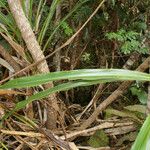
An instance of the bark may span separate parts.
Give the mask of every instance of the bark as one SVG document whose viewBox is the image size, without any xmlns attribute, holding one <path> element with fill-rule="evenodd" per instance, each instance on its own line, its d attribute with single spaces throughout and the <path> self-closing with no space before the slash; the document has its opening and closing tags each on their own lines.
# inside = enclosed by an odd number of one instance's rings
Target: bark
<svg viewBox="0 0 150 150">
<path fill-rule="evenodd" d="M 40 60 L 45 58 L 45 57 L 40 47 L 38 42 L 37 41 L 32 29 L 29 22 L 27 18 L 26 18 L 21 5 L 20 0 L 7 0 L 12 14 L 13 14 L 14 17 L 17 25 L 20 30 L 22 36 L 30 53 L 31 53 L 33 60 L 36 62 Z M 56 96 L 57 95 L 53 94 L 49 96 L 49 102 L 48 100 L 49 105 L 47 107 L 49 119 L 47 121 L 48 125 L 47 128 L 51 129 L 56 128 L 57 114 L 58 107 L 57 102 Z M 49 72 L 49 69 L 46 61 L 43 61 L 37 65 L 37 68 L 40 73 L 45 73 Z M 53 83 L 48 83 L 50 84 L 45 85 L 45 88 L 49 88 L 53 87 Z"/>
<path fill-rule="evenodd" d="M 61 67 L 61 54 L 59 50 L 58 53 L 57 51 L 54 57 L 53 61 L 55 65 L 55 69 L 56 71 L 60 71 L 61 69 L 60 65 Z M 61 18 L 61 4 L 59 3 L 56 9 L 55 23 L 56 27 L 59 23 Z M 58 40 L 61 36 L 58 32 L 56 35 L 56 40 Z M 59 46 L 60 47 L 59 41 L 57 45 L 56 46 L 56 50 Z"/>
</svg>

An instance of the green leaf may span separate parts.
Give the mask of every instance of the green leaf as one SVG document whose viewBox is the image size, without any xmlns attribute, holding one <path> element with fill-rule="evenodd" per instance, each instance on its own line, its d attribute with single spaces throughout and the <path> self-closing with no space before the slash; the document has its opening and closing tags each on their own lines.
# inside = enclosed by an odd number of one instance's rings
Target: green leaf
<svg viewBox="0 0 150 150">
<path fill-rule="evenodd" d="M 66 79 L 71 80 L 97 80 L 102 81 L 104 80 L 108 82 L 116 81 L 129 80 L 149 81 L 150 81 L 150 75 L 145 73 L 135 71 L 131 71 L 122 69 L 83 69 L 79 70 L 65 71 L 49 73 L 44 74 L 40 74 L 32 76 L 27 77 L 23 77 L 8 81 L 6 84 L 0 86 L 0 89 L 16 88 L 31 87 L 46 83 L 50 82 L 51 81 L 62 80 Z"/>
<path fill-rule="evenodd" d="M 131 142 L 135 141 L 135 140 L 137 136 L 137 132 L 131 132 L 128 134 L 126 134 L 122 136 L 122 137 L 118 139 L 117 144 L 114 146 L 121 146 L 125 143 L 124 142 L 130 141 Z"/>
<path fill-rule="evenodd" d="M 142 127 L 141 128 L 139 133 L 135 141 L 133 146 L 132 146 L 131 150 L 149 150 L 150 135 L 150 115 L 148 115 Z"/>
<path fill-rule="evenodd" d="M 130 88 L 132 95 L 137 95 L 137 92 L 140 90 L 134 86 L 135 87 L 132 87 Z"/>
<path fill-rule="evenodd" d="M 113 6 L 115 6 L 115 0 L 111 0 Z"/>
<path fill-rule="evenodd" d="M 28 104 L 35 100 L 40 99 L 46 97 L 51 94 L 56 92 L 68 90 L 75 87 L 92 85 L 100 83 L 104 83 L 109 82 L 120 80 L 135 80 L 146 81 L 150 81 L 150 75 L 148 74 L 135 71 L 124 70 L 118 69 L 80 69 L 82 70 L 65 71 L 49 73 L 45 74 L 41 74 L 28 77 L 24 77 L 12 80 L 11 80 L 5 84 L 0 86 L 0 89 L 16 88 L 29 87 L 30 87 L 46 83 L 51 81 L 62 80 L 62 79 L 77 80 L 66 83 L 64 83 L 54 87 L 38 93 L 29 97 L 27 100 L 24 100 L 16 104 L 15 108 L 8 114 L 4 116 L 3 120 L 4 119 L 8 117 L 14 112 L 25 107 Z"/>
<path fill-rule="evenodd" d="M 131 87 L 130 89 L 132 93 L 132 95 L 133 95 L 137 96 L 139 100 L 142 104 L 146 104 L 147 103 L 148 95 L 144 90 L 136 88 L 137 87 Z"/>
<path fill-rule="evenodd" d="M 133 25 L 133 27 L 138 31 L 140 32 L 141 30 L 145 31 L 147 29 L 147 25 L 146 22 L 136 21 L 138 22 L 134 22 Z"/>
<path fill-rule="evenodd" d="M 78 9 L 85 3 L 89 1 L 90 0 L 83 0 L 80 2 L 81 1 L 77 2 L 77 3 L 73 9 L 65 16 L 55 28 L 54 30 L 49 37 L 45 44 L 43 48 L 43 51 L 45 51 L 45 50 L 49 45 L 53 37 L 58 30 L 61 26 L 64 21 L 65 21 Z"/>
<path fill-rule="evenodd" d="M 135 112 L 133 111 L 138 112 L 145 114 L 146 108 L 146 106 L 140 105 L 131 105 L 124 107 L 124 108 L 130 111 L 131 111 Z"/>
<path fill-rule="evenodd" d="M 66 35 L 69 36 L 73 34 L 73 30 L 69 25 L 68 23 L 64 21 L 61 25 L 61 26 L 63 29 Z"/>
<path fill-rule="evenodd" d="M 133 113 L 128 111 L 120 111 L 113 109 L 106 109 L 105 111 L 107 115 L 111 114 L 122 117 L 128 117 L 133 119 L 139 122 L 139 123 L 143 123 L 143 121 L 139 119 L 136 115 L 136 114 Z"/>
<path fill-rule="evenodd" d="M 90 146 L 94 147 L 95 148 L 101 147 L 108 146 L 109 142 L 109 138 L 108 137 L 103 130 L 99 130 L 95 132 L 94 135 L 91 136 L 88 142 Z"/>
<path fill-rule="evenodd" d="M 50 7 L 48 15 L 46 19 L 40 32 L 40 34 L 38 38 L 38 41 L 41 46 L 43 41 L 43 40 L 45 36 L 46 32 L 48 29 L 48 27 L 51 22 L 52 18 L 54 15 L 56 8 L 60 2 L 60 0 L 54 0 L 56 1 L 52 1 L 51 7 Z"/>
<path fill-rule="evenodd" d="M 139 101 L 143 104 L 147 104 L 148 94 L 143 90 L 142 90 L 138 93 L 137 97 L 138 96 Z"/>
<path fill-rule="evenodd" d="M 0 3 L 0 8 L 5 8 L 7 3 L 7 1 L 5 0 L 1 0 Z"/>
<path fill-rule="evenodd" d="M 38 99 L 38 100 L 42 98 L 44 98 L 48 96 L 53 93 L 57 93 L 56 92 L 69 90 L 69 89 L 81 86 L 86 86 L 96 84 L 97 84 L 101 81 L 95 80 L 97 81 L 74 81 L 58 85 L 52 88 L 39 92 L 31 96 L 27 99 L 17 103 L 14 109 L 7 114 L 2 118 L 2 121 L 6 119 L 15 112 L 23 108 L 28 104 Z M 104 82 L 106 82 L 105 80 Z"/>
</svg>

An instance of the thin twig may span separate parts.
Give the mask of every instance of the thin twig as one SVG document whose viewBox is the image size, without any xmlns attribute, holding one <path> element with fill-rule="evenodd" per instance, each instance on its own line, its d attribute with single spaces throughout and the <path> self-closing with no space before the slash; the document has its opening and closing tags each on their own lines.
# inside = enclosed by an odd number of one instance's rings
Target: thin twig
<svg viewBox="0 0 150 150">
<path fill-rule="evenodd" d="M 105 122 L 107 123 L 103 123 L 94 127 L 88 129 L 77 131 L 76 131 L 66 134 L 67 139 L 69 139 L 76 136 L 81 136 L 82 134 L 82 136 L 88 133 L 93 132 L 97 130 L 111 128 L 118 127 L 122 127 L 129 126 L 133 125 L 133 122 L 116 123 L 111 122 L 113 123 Z M 46 136 L 43 131 L 39 133 L 29 132 L 14 131 L 12 130 L 5 130 L 1 129 L 0 132 L 2 132 L 4 134 L 13 135 L 26 136 L 31 137 L 35 137 L 37 138 L 42 137 L 40 138 L 46 137 Z M 62 140 L 66 139 L 65 138 L 65 136 L 60 136 L 62 137 L 58 137 Z M 45 131 L 48 132 L 48 130 Z M 55 138 L 56 140 L 56 137 Z"/>
</svg>

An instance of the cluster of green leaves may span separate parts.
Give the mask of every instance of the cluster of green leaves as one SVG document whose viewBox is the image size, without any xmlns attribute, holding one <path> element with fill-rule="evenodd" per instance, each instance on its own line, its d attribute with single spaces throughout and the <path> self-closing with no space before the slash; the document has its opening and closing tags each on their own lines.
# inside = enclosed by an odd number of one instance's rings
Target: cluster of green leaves
<svg viewBox="0 0 150 150">
<path fill-rule="evenodd" d="M 8 8 L 8 4 L 6 0 L 2 0 L 1 2 L 0 0 L 0 32 L 2 32 L 9 36 L 15 41 L 21 41 L 21 35 L 17 27 L 12 15 L 9 10 Z"/>
<path fill-rule="evenodd" d="M 90 138 L 88 142 L 90 146 L 91 146 L 95 148 L 104 147 L 108 145 L 109 143 L 109 139 L 106 133 L 102 130 L 97 130 Z"/>
<path fill-rule="evenodd" d="M 54 37 L 55 34 L 59 31 L 60 27 L 64 30 L 64 32 L 67 36 L 72 35 L 73 31 L 73 30 L 69 25 L 67 22 L 67 19 L 73 15 L 73 13 L 74 13 L 82 7 L 82 5 L 89 1 L 90 0 L 85 0 L 81 1 L 78 1 L 75 5 L 69 13 L 68 11 L 68 14 L 61 19 L 58 25 L 55 26 L 53 31 L 52 31 L 48 37 L 48 39 L 47 39 L 45 44 L 43 48 L 44 51 L 48 46 L 49 46 L 51 42 Z M 56 10 L 56 7 L 55 8 Z"/>
<path fill-rule="evenodd" d="M 132 28 L 138 32 L 141 32 L 146 30 L 147 28 L 147 26 L 145 22 L 143 21 L 145 20 L 141 20 L 133 22 L 132 27 Z M 141 17 L 145 18 L 144 14 L 143 16 L 142 14 Z"/>
<path fill-rule="evenodd" d="M 106 34 L 106 37 L 110 40 L 115 40 L 119 42 L 120 42 L 121 48 L 121 52 L 123 52 L 125 54 L 132 53 L 130 52 L 136 51 L 140 53 L 144 53 L 142 54 L 148 53 L 148 48 L 144 46 L 143 48 L 143 44 L 140 43 L 143 42 L 139 39 L 140 35 L 139 33 L 132 31 L 127 31 L 123 29 L 118 30 L 120 31 L 115 32 L 111 32 Z"/>
<path fill-rule="evenodd" d="M 64 16 L 57 25 L 54 25 L 54 20 L 53 20 L 57 6 L 59 5 L 61 1 L 60 0 L 56 0 L 52 2 L 51 6 L 48 8 L 46 5 L 46 1 L 42 0 L 41 0 L 37 3 L 36 1 L 30 0 L 28 8 L 26 8 L 25 0 L 23 0 L 22 3 L 23 9 L 25 13 L 25 14 L 29 21 L 34 31 L 36 32 L 38 41 L 39 43 L 42 47 L 43 51 L 46 50 L 51 43 L 53 38 L 56 36 L 54 36 L 60 29 L 61 27 L 65 34 L 65 35 L 69 36 L 73 34 L 73 30 L 69 25 L 66 20 L 84 4 L 90 0 L 88 0 L 78 1 L 69 13 L 64 15 Z M 7 12 L 4 14 L 2 10 L 0 13 L 0 22 L 4 27 L 0 26 L 0 30 L 7 34 L 9 34 L 13 40 L 18 42 L 21 43 L 22 43 L 22 39 L 21 35 L 11 14 L 9 10 L 6 6 L 7 5 L 8 5 L 6 0 L 2 0 L 1 2 L 0 0 L 0 9 L 2 9 Z M 40 17 L 43 16 L 45 17 Z"/>
<path fill-rule="evenodd" d="M 143 90 L 145 89 L 139 88 L 136 86 L 134 86 L 130 88 L 132 95 L 133 95 L 137 96 L 139 100 L 141 103 L 142 104 L 144 105 L 148 103 L 147 102 L 148 95 L 146 91 Z"/>
<path fill-rule="evenodd" d="M 91 61 L 90 54 L 90 53 L 85 52 L 81 57 L 81 61 L 86 62 L 90 62 Z"/>
<path fill-rule="evenodd" d="M 73 30 L 65 20 L 64 22 L 62 22 L 61 26 L 64 32 L 67 36 L 71 36 L 73 34 Z"/>
</svg>

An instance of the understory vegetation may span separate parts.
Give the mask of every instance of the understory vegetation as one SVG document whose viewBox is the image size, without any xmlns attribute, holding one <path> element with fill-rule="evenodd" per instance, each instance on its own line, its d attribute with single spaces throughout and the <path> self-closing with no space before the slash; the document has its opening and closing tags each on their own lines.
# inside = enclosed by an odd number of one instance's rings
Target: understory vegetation
<svg viewBox="0 0 150 150">
<path fill-rule="evenodd" d="M 150 77 L 149 73 L 150 67 L 150 58 L 149 54 L 150 44 L 150 1 L 146 0 L 142 1 L 138 0 L 12 0 L 0 0 L 0 150 L 53 150 L 57 149 L 74 150 L 150 150 L 150 144 Z"/>
</svg>

